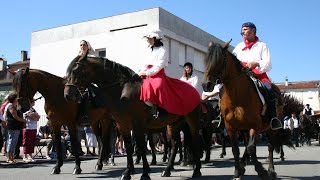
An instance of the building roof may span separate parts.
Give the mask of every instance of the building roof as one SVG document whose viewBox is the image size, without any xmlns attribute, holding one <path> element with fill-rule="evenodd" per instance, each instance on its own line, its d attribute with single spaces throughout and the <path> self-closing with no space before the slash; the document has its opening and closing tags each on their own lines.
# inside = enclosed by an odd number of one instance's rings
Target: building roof
<svg viewBox="0 0 320 180">
<path fill-rule="evenodd" d="M 282 91 L 295 89 L 308 89 L 319 88 L 320 86 L 320 80 L 316 80 L 314 81 L 308 81 L 292 82 L 288 82 L 288 84 L 286 87 L 286 83 L 278 83 L 276 84 Z"/>
</svg>

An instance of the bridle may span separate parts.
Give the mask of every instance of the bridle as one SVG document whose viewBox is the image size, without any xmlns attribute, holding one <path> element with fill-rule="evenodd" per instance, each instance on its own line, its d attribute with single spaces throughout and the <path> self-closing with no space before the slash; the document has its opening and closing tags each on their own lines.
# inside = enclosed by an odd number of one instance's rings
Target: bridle
<svg viewBox="0 0 320 180">
<path fill-rule="evenodd" d="M 103 89 L 104 88 L 109 88 L 114 87 L 122 83 L 127 82 L 127 80 L 120 80 L 111 82 L 104 83 L 100 83 L 104 85 L 99 85 L 99 88 Z M 83 95 L 83 93 L 87 88 L 83 86 L 74 84 L 75 83 L 70 83 L 68 79 L 67 82 L 65 85 L 66 86 L 72 87 L 77 89 L 81 95 L 82 97 Z M 85 68 L 85 66 L 89 63 L 83 62 L 81 62 L 77 61 L 76 64 L 81 68 Z M 103 68 L 104 73 L 108 68 L 107 67 L 106 59 L 103 59 L 104 63 Z"/>
<path fill-rule="evenodd" d="M 236 79 L 240 78 L 241 76 L 246 74 L 244 70 L 246 68 L 244 68 L 241 70 L 242 72 L 233 77 L 227 78 L 223 78 L 222 76 L 227 74 L 227 70 L 226 66 L 227 62 L 227 51 L 229 50 L 222 48 L 222 54 L 223 58 L 222 63 L 219 64 L 221 64 L 218 68 L 219 70 L 214 74 L 216 78 L 220 78 L 221 82 L 225 84 L 226 84 L 230 83 Z"/>
<path fill-rule="evenodd" d="M 22 106 L 27 104 L 24 103 L 27 103 L 29 107 L 30 105 L 31 99 L 34 99 L 31 96 L 29 82 L 29 78 L 28 80 L 27 74 L 23 74 L 22 72 L 21 81 L 21 85 L 24 84 L 22 85 L 24 86 L 20 86 L 19 93 L 17 93 L 17 99 L 19 103 Z M 20 96 L 21 89 L 25 89 L 25 92 L 26 96 Z M 21 69 L 20 71 L 22 71 Z"/>
</svg>

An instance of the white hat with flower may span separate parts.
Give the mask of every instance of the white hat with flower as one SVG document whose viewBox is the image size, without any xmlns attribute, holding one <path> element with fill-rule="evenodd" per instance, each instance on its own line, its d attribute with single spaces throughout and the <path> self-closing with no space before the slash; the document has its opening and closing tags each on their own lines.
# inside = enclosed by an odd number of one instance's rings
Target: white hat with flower
<svg viewBox="0 0 320 180">
<path fill-rule="evenodd" d="M 160 29 L 158 28 L 149 28 L 146 32 L 144 36 L 142 37 L 151 38 L 155 37 L 157 39 L 162 39 L 163 37 L 163 35 Z"/>
</svg>

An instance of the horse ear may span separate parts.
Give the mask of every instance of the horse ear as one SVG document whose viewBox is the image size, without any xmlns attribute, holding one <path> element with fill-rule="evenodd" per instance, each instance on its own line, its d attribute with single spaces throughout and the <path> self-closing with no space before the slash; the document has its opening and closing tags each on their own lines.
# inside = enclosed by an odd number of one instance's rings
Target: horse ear
<svg viewBox="0 0 320 180">
<path fill-rule="evenodd" d="M 232 40 L 231 38 L 230 40 L 222 45 L 222 46 L 223 49 L 227 49 L 229 47 L 230 43 Z"/>
</svg>

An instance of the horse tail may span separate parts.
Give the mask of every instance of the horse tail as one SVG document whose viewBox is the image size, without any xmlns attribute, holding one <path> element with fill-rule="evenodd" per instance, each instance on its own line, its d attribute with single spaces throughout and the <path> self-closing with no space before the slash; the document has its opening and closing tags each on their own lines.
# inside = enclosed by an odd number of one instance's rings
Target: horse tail
<svg viewBox="0 0 320 180">
<path fill-rule="evenodd" d="M 269 129 L 268 133 L 269 135 L 270 141 L 269 141 L 274 148 L 274 151 L 279 154 L 280 152 L 281 146 L 285 145 L 290 148 L 292 149 L 296 149 L 295 148 L 291 140 L 291 138 L 290 131 L 288 131 L 284 129 L 280 128 L 282 129 L 274 130 Z"/>
</svg>

